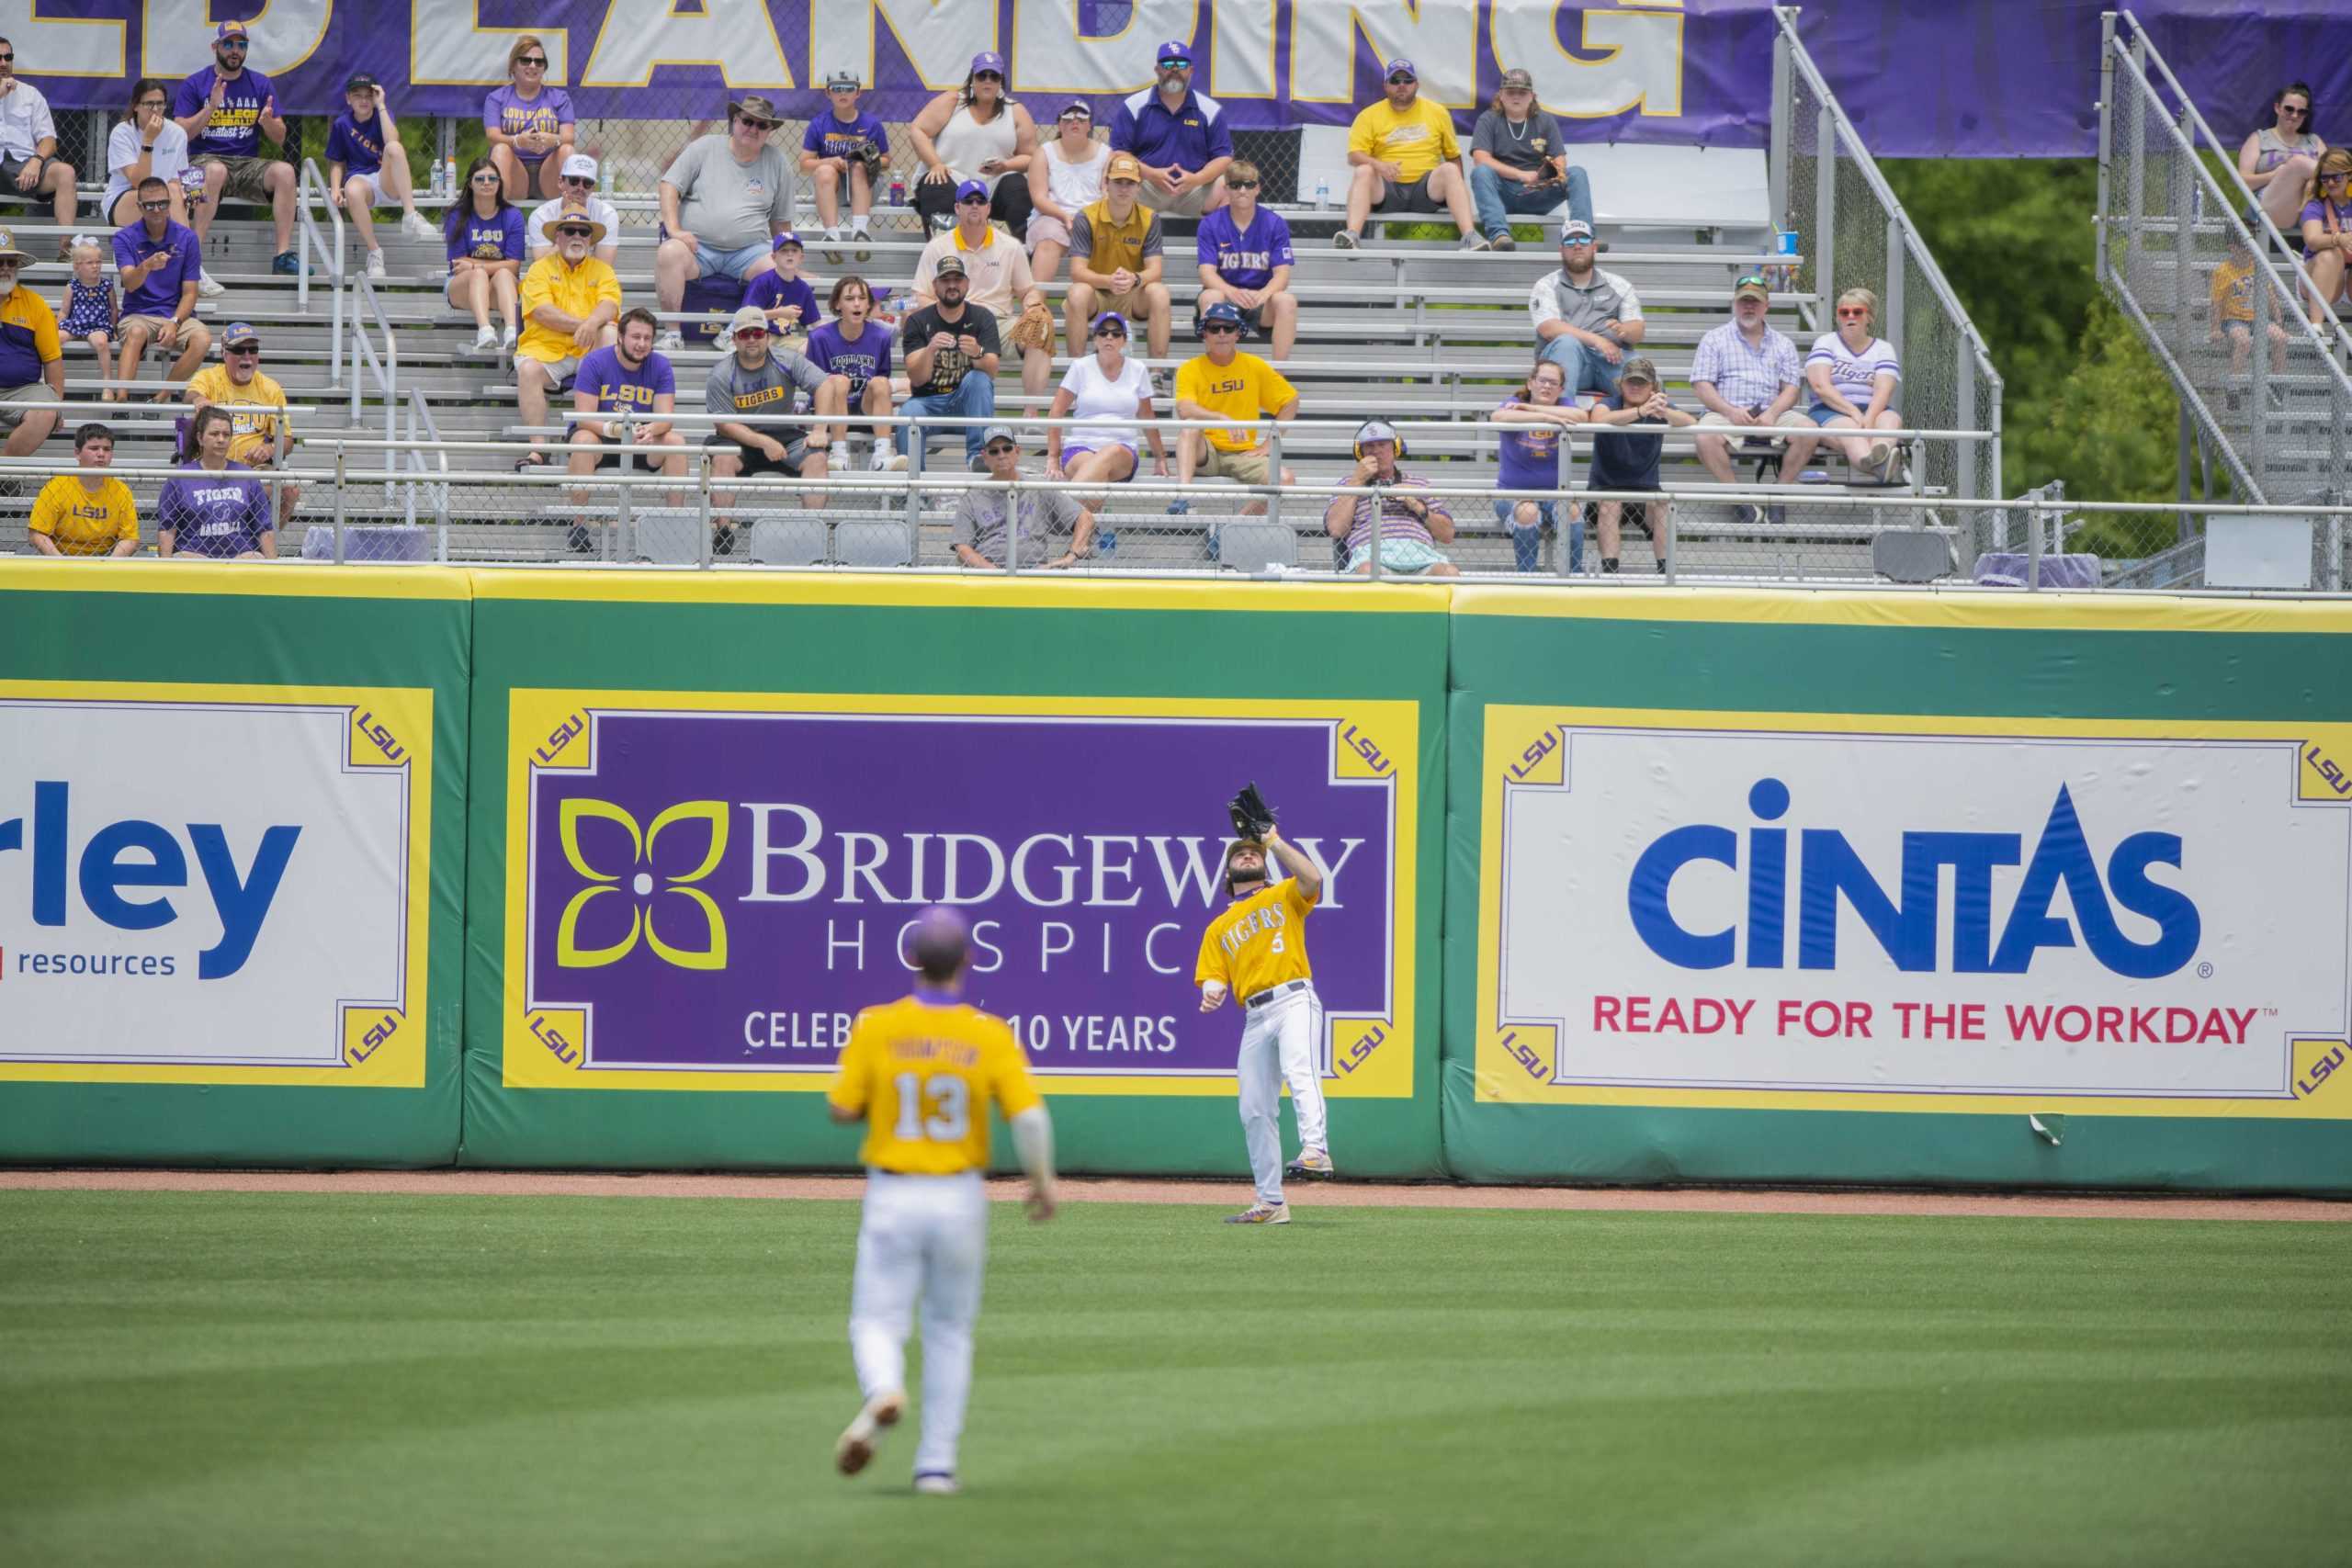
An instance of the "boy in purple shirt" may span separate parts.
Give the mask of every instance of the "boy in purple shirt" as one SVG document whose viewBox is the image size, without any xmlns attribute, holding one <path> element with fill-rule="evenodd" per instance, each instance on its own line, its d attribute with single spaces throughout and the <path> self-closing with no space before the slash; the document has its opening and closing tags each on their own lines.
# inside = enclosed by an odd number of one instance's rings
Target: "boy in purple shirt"
<svg viewBox="0 0 2352 1568">
<path fill-rule="evenodd" d="M 169 219 L 169 186 L 160 178 L 149 175 L 135 190 L 141 219 L 114 234 L 113 251 L 123 292 L 120 321 L 121 352 L 117 373 L 125 381 L 135 380 L 149 343 L 180 351 L 170 373 L 173 379 L 183 381 L 201 364 L 211 340 L 209 329 L 194 317 L 201 263 L 201 242 L 194 230 Z"/>
<path fill-rule="evenodd" d="M 857 107 L 862 85 L 856 73 L 842 71 L 830 75 L 825 85 L 832 112 L 811 118 L 805 133 L 799 167 L 812 176 L 818 216 L 828 245 L 841 243 L 839 193 L 846 186 L 851 197 L 853 239 L 866 239 L 876 182 L 887 166 L 889 143 L 887 128 L 878 118 Z M 843 258 L 838 251 L 828 251 L 826 260 L 837 265 Z M 857 259 L 865 260 L 869 253 L 860 250 Z"/>
<path fill-rule="evenodd" d="M 827 301 L 836 319 L 820 326 L 811 334 L 805 356 L 834 384 L 839 398 L 834 406 L 857 409 L 870 415 L 888 416 L 893 410 L 891 389 L 893 342 L 891 331 L 871 320 L 874 304 L 872 288 L 861 277 L 852 274 L 836 280 Z M 903 465 L 882 427 L 876 426 L 872 468 L 878 472 Z M 834 427 L 830 456 L 831 468 L 844 470 L 851 462 L 847 446 L 848 426 Z"/>
<path fill-rule="evenodd" d="M 205 171 L 205 199 L 193 217 L 198 241 L 206 237 L 222 197 L 271 205 L 276 232 L 275 273 L 294 274 L 300 269 L 290 243 L 295 212 L 296 170 L 291 163 L 260 156 L 263 138 L 283 144 L 287 136 L 286 122 L 277 109 L 273 85 L 267 76 L 244 69 L 249 36 L 243 22 L 220 23 L 212 44 L 216 64 L 192 74 L 179 85 L 173 107 L 174 118 L 189 138 L 189 164 Z"/>
<path fill-rule="evenodd" d="M 373 280 L 385 277 L 385 264 L 374 232 L 372 209 L 388 197 L 402 207 L 402 231 L 411 239 L 430 240 L 434 231 L 417 211 L 408 158 L 379 85 L 370 75 L 360 72 L 347 78 L 345 90 L 347 110 L 334 120 L 324 150 L 329 163 L 328 192 L 332 204 L 346 209 L 367 254 L 367 276 Z"/>
<path fill-rule="evenodd" d="M 813 287 L 798 274 L 804 253 L 802 242 L 789 230 L 776 235 L 772 244 L 774 271 L 758 276 L 747 286 L 743 303 L 761 309 L 769 318 L 773 331 L 779 335 L 808 334 L 817 324 L 819 314 Z"/>
<path fill-rule="evenodd" d="M 1272 339 L 1272 359 L 1287 359 L 1296 336 L 1297 299 L 1287 288 L 1295 257 L 1289 226 L 1280 214 L 1257 206 L 1261 175 L 1248 160 L 1235 160 L 1224 176 L 1229 204 L 1203 217 L 1197 231 L 1196 254 L 1201 290 L 1196 299 L 1195 333 L 1203 311 L 1222 299 L 1239 310 L 1246 327 Z"/>
</svg>

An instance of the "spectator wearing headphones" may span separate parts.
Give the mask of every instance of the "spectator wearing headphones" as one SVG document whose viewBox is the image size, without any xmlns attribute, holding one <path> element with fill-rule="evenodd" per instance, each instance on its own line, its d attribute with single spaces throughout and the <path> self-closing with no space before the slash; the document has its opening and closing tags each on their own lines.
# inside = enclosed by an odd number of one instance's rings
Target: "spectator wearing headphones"
<svg viewBox="0 0 2352 1568">
<path fill-rule="evenodd" d="M 1453 576 L 1459 572 L 1436 546 L 1453 541 L 1455 524 L 1445 502 L 1416 492 L 1428 490 L 1428 480 L 1403 473 L 1396 466 L 1406 448 L 1394 426 L 1374 420 L 1361 426 L 1354 440 L 1356 464 L 1345 482 L 1351 487 L 1371 487 L 1373 494 L 1336 496 L 1325 511 L 1326 532 L 1345 544 L 1347 572 L 1369 574 L 1375 527 L 1383 571 L 1403 575 Z"/>
</svg>

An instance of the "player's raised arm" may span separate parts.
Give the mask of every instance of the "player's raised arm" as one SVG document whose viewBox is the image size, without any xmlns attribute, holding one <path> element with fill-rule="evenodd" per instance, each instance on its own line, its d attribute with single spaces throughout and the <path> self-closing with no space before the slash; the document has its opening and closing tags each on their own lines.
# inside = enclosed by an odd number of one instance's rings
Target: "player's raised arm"
<svg viewBox="0 0 2352 1568">
<path fill-rule="evenodd" d="M 1323 875 L 1311 858 L 1295 847 L 1274 829 L 1269 827 L 1263 834 L 1264 842 L 1276 860 L 1295 882 L 1305 901 L 1311 904 L 1319 900 L 1323 886 Z"/>
</svg>

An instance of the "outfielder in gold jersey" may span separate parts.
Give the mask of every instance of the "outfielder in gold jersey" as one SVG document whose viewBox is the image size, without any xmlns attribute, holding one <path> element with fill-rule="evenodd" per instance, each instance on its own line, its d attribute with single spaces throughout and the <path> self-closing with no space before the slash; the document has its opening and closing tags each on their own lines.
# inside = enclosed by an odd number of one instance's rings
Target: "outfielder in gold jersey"
<svg viewBox="0 0 2352 1568">
<path fill-rule="evenodd" d="M 882 1432 L 905 1414 L 905 1348 L 920 1298 L 925 1369 L 921 1427 L 913 1483 L 919 1494 L 955 1494 L 957 1448 L 967 1397 L 987 1238 L 987 1209 L 982 1179 L 989 1157 L 990 1104 L 1003 1111 L 1032 1188 L 1026 1204 L 1034 1220 L 1048 1220 L 1056 1210 L 1050 1124 L 1021 1047 L 1007 1024 L 959 999 L 968 959 L 968 928 L 955 911 L 936 907 L 917 917 L 912 948 L 924 982 L 912 996 L 861 1012 L 839 1062 L 828 1100 L 834 1121 L 868 1125 L 860 1153 L 868 1173 L 848 1327 L 865 1405 L 836 1443 L 837 1467 L 854 1475 L 870 1462 Z"/>
<path fill-rule="evenodd" d="M 1213 1012 L 1231 995 L 1246 1017 L 1237 1064 L 1240 1116 L 1256 1189 L 1256 1201 L 1227 1223 L 1287 1224 L 1289 1213 L 1283 1188 L 1279 1107 L 1283 1081 L 1290 1085 L 1302 1151 L 1286 1174 L 1329 1176 L 1333 1172 L 1317 1051 L 1322 1030 L 1322 1010 L 1313 987 L 1306 941 L 1306 921 L 1323 891 L 1323 876 L 1312 861 L 1271 828 L 1261 841 L 1238 840 L 1227 852 L 1226 876 L 1231 903 L 1204 931 L 1196 968 L 1203 1012 Z M 1283 881 L 1268 883 L 1269 855 L 1289 874 Z"/>
</svg>

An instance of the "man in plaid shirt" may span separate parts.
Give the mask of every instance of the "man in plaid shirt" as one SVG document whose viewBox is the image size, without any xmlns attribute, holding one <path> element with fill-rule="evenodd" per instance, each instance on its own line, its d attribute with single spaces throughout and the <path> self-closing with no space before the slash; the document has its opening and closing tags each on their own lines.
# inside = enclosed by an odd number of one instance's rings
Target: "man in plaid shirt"
<svg viewBox="0 0 2352 1568">
<path fill-rule="evenodd" d="M 1819 443 L 1813 422 L 1794 410 L 1804 384 L 1800 355 L 1792 340 L 1767 323 L 1770 290 L 1762 276 L 1752 275 L 1740 277 L 1735 285 L 1733 320 L 1706 333 L 1696 349 L 1690 376 L 1694 392 L 1706 411 L 1698 423 L 1703 428 L 1787 429 L 1806 434 L 1790 435 L 1781 474 L 1788 480 L 1802 471 Z M 1726 436 L 1700 435 L 1695 443 L 1699 458 L 1716 481 L 1738 484 Z"/>
</svg>

